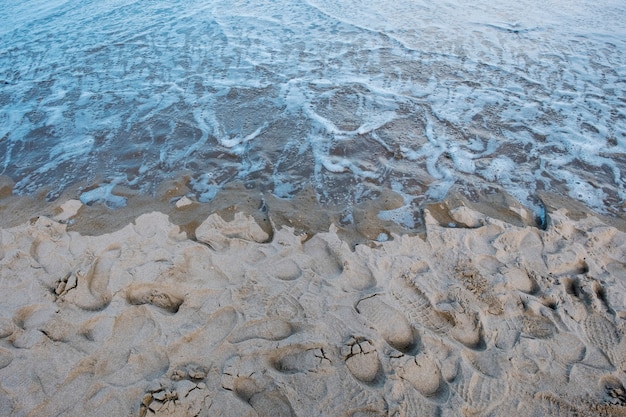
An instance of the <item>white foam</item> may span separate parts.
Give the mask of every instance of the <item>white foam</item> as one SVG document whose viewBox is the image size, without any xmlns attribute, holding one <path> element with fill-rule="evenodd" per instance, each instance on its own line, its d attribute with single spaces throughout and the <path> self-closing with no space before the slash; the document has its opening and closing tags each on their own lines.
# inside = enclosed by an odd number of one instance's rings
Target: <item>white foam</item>
<svg viewBox="0 0 626 417">
<path fill-rule="evenodd" d="M 203 202 L 208 202 L 212 200 L 217 194 L 221 188 L 215 181 L 212 173 L 205 173 L 197 178 L 191 179 L 190 184 L 193 188 L 198 194 L 198 201 Z"/>
<path fill-rule="evenodd" d="M 232 148 L 243 143 L 250 141 L 254 139 L 260 135 L 269 125 L 265 123 L 258 128 L 252 133 L 244 137 L 238 135 L 233 138 L 219 138 L 218 140 L 221 145 L 228 148 Z"/>
<path fill-rule="evenodd" d="M 492 182 L 496 182 L 508 179 L 510 179 L 513 172 L 516 168 L 516 164 L 509 158 L 505 156 L 501 156 L 494 159 L 491 162 L 482 172 L 485 178 Z"/>
<path fill-rule="evenodd" d="M 125 197 L 119 196 L 112 193 L 112 191 L 116 184 L 113 183 L 103 185 L 91 190 L 84 192 L 80 195 L 80 201 L 87 206 L 96 203 L 101 203 L 111 208 L 118 208 L 126 206 L 127 201 Z"/>
<path fill-rule="evenodd" d="M 409 197 L 410 212 L 418 200 L 443 198 L 455 183 L 469 189 L 499 186 L 539 213 L 535 195 L 538 189 L 554 189 L 565 183 L 569 195 L 602 212 L 624 215 L 624 207 L 614 202 L 626 196 L 623 155 L 626 150 L 626 113 L 623 103 L 626 64 L 626 5 L 620 0 L 595 1 L 584 0 L 571 4 L 533 0 L 427 2 L 423 0 L 397 0 L 392 7 L 362 0 L 248 1 L 127 2 L 110 0 L 95 7 L 89 1 L 7 1 L 0 13 L 0 141 L 2 172 L 16 179 L 16 192 L 33 192 L 44 185 L 59 190 L 76 181 L 102 176 L 110 183 L 119 175 L 143 189 L 179 170 L 191 170 L 197 199 L 208 201 L 229 181 L 261 177 L 266 188 L 287 199 L 308 185 L 327 196 L 342 195 L 347 203 L 369 197 L 356 189 L 343 190 L 336 179 L 350 176 L 353 183 L 371 182 L 396 189 Z M 411 215 L 399 212 L 383 214 L 409 225 Z M 590 172 L 579 175 L 580 165 Z"/>
<path fill-rule="evenodd" d="M 408 194 L 403 191 L 403 186 L 400 182 L 394 181 L 391 185 L 391 189 L 401 196 L 403 200 L 403 205 L 397 208 L 388 210 L 383 210 L 378 213 L 378 217 L 383 220 L 391 221 L 410 229 L 416 228 L 420 222 L 417 218 L 416 213 L 419 203 L 423 196 L 416 197 Z"/>
</svg>

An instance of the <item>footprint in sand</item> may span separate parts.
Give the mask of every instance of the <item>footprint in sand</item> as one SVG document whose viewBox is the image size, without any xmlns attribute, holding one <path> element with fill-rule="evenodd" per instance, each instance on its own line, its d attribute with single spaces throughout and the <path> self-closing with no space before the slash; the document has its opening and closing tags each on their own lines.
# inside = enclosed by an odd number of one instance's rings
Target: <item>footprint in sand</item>
<svg viewBox="0 0 626 417">
<path fill-rule="evenodd" d="M 412 383 L 402 379 L 393 385 L 391 397 L 392 401 L 389 401 L 389 412 L 381 415 L 388 415 L 401 417 L 424 416 L 441 416 L 440 406 L 430 398 L 426 398 L 418 393 Z"/>
<path fill-rule="evenodd" d="M 111 337 L 90 355 L 82 357 L 69 372 L 64 380 L 60 381 L 48 397 L 27 415 L 33 417 L 39 416 L 76 415 L 122 415 L 117 407 L 120 403 L 104 401 L 97 401 L 95 394 L 102 395 L 119 395 L 121 389 L 128 394 L 136 384 L 157 379 L 166 372 L 169 366 L 169 358 L 158 342 L 161 329 L 146 306 L 125 308 L 115 319 Z M 85 412 L 83 407 L 91 407 L 90 412 Z"/>
<path fill-rule="evenodd" d="M 316 235 L 304 244 L 305 251 L 311 258 L 317 261 L 310 265 L 312 271 L 318 275 L 327 279 L 333 279 L 339 277 L 343 271 L 343 264 L 330 243 L 318 235 Z"/>
<path fill-rule="evenodd" d="M 364 290 L 372 287 L 376 285 L 376 280 L 370 269 L 356 258 L 356 256 L 350 256 L 350 258 L 343 261 L 343 269 L 342 278 L 346 280 L 351 288 L 358 290 Z"/>
<path fill-rule="evenodd" d="M 414 388 L 423 396 L 437 402 L 445 402 L 448 397 L 448 388 L 443 379 L 440 367 L 429 355 L 422 353 L 414 357 L 409 357 L 404 364 L 398 367 L 398 376 L 409 383 Z"/>
<path fill-rule="evenodd" d="M 527 337 L 538 339 L 548 339 L 553 337 L 557 332 L 557 328 L 555 323 L 550 318 L 535 314 L 529 311 L 520 316 L 521 324 L 521 333 Z"/>
<path fill-rule="evenodd" d="M 605 298 L 604 289 L 596 280 L 584 283 L 577 279 L 567 278 L 563 280 L 565 291 L 573 305 L 568 314 L 580 324 L 588 343 L 596 348 L 609 360 L 612 365 L 621 370 L 626 370 L 626 338 L 621 334 L 614 322 L 614 315 Z"/>
<path fill-rule="evenodd" d="M 238 318 L 236 310 L 230 306 L 226 306 L 216 311 L 203 319 L 204 324 L 184 334 L 177 340 L 169 344 L 167 348 L 169 356 L 173 358 L 185 358 L 185 363 L 192 361 L 197 364 L 203 366 L 209 366 L 212 362 L 211 356 L 205 354 L 223 342 L 237 324 Z M 173 365 L 178 366 L 181 361 L 174 361 Z"/>
<path fill-rule="evenodd" d="M 267 241 L 270 237 L 256 222 L 251 216 L 238 212 L 232 221 L 228 222 L 224 220 L 217 214 L 213 214 L 206 219 L 195 231 L 196 238 L 199 242 L 204 243 L 216 251 L 221 251 L 229 247 L 232 242 L 242 241 L 262 243 Z"/>
<path fill-rule="evenodd" d="M 346 365 L 353 377 L 362 382 L 369 384 L 375 383 L 382 378 L 382 373 L 381 364 L 376 349 L 369 340 L 361 338 L 353 338 L 342 348 L 342 354 L 345 359 Z"/>
<path fill-rule="evenodd" d="M 269 301 L 267 308 L 267 315 L 270 317 L 280 318 L 284 320 L 291 321 L 289 320 L 298 321 L 304 320 L 305 312 L 303 307 L 297 299 L 288 293 L 282 293 Z"/>
<path fill-rule="evenodd" d="M 475 411 L 476 415 L 491 415 L 490 412 L 505 400 L 509 391 L 508 382 L 507 378 L 493 378 L 461 362 L 460 365 L 459 373 L 451 385 L 456 394 L 464 401 L 465 406 Z"/>
<path fill-rule="evenodd" d="M 444 312 L 439 312 L 434 309 L 430 301 L 423 292 L 411 283 L 406 282 L 409 278 L 404 276 L 392 280 L 391 285 L 392 295 L 398 302 L 405 312 L 408 318 L 411 323 L 420 324 L 437 334 L 442 335 L 448 335 L 455 324 L 454 319 L 451 314 Z"/>
<path fill-rule="evenodd" d="M 481 323 L 475 315 L 467 313 L 455 315 L 447 311 L 440 311 L 434 308 L 427 296 L 413 284 L 407 275 L 391 279 L 391 293 L 403 309 L 411 324 L 421 325 L 436 334 L 442 336 L 450 337 L 470 348 L 481 348 L 484 343 L 481 332 Z"/>
<path fill-rule="evenodd" d="M 99 311 L 108 306 L 112 299 L 112 295 L 108 287 L 109 283 L 110 273 L 112 267 L 120 255 L 120 248 L 113 244 L 99 255 L 92 258 L 87 256 L 87 261 L 84 266 L 77 269 L 74 273 L 76 276 L 76 288 L 66 293 L 64 300 L 73 303 L 82 309 L 89 311 Z"/>
<path fill-rule="evenodd" d="M 71 269 L 71 256 L 70 252 L 71 238 L 65 234 L 65 230 L 66 226 L 51 220 L 45 217 L 39 217 L 36 223 L 34 233 L 34 239 L 30 250 L 30 254 L 39 265 L 41 265 L 48 274 L 53 276 L 64 275 Z"/>
<path fill-rule="evenodd" d="M 417 334 L 406 319 L 404 315 L 383 301 L 383 296 L 379 294 L 378 294 L 359 300 L 355 307 L 356 311 L 368 320 L 388 344 L 399 351 L 407 353 L 415 349 L 418 345 Z"/>
<path fill-rule="evenodd" d="M 608 319 L 602 315 L 596 312 L 591 312 L 585 319 L 582 324 L 586 337 L 590 343 L 601 351 L 613 365 L 619 368 L 623 368 L 626 363 L 624 346 L 621 339 L 616 326 Z"/>
<path fill-rule="evenodd" d="M 264 275 L 273 278 L 283 281 L 293 281 L 299 279 L 303 274 L 303 270 L 295 259 L 296 259 L 305 257 L 298 257 L 296 253 L 294 259 L 286 258 L 281 259 L 284 256 L 289 256 L 282 253 L 277 256 L 279 259 L 275 259 L 275 257 L 270 258 L 268 261 L 259 266 L 259 272 Z M 299 260 L 304 264 L 307 260 Z"/>
<path fill-rule="evenodd" d="M 135 305 L 150 304 L 172 313 L 177 313 L 184 300 L 184 295 L 171 286 L 164 284 L 147 283 L 145 284 L 134 284 L 129 287 L 126 292 L 126 297 L 129 303 Z"/>
<path fill-rule="evenodd" d="M 257 413 L 259 417 L 295 417 L 296 415 L 287 398 L 280 391 L 262 391 L 251 396 L 248 402 Z"/>
<path fill-rule="evenodd" d="M 274 369 L 282 373 L 289 374 L 315 372 L 320 368 L 325 366 L 329 366 L 333 363 L 330 358 L 329 348 L 320 345 L 312 344 L 295 344 L 280 348 L 270 354 L 269 360 Z"/>
<path fill-rule="evenodd" d="M 231 343 L 238 343 L 253 339 L 261 339 L 273 341 L 276 341 L 284 339 L 290 336 L 294 333 L 294 330 L 290 323 L 279 318 L 265 318 L 244 323 L 233 331 L 227 340 Z"/>
<path fill-rule="evenodd" d="M 227 366 L 223 373 L 222 380 L 222 387 L 227 390 L 232 391 L 238 398 L 247 403 L 254 409 L 259 417 L 295 417 L 296 415 L 288 399 L 280 390 L 271 379 L 266 376 L 261 372 L 247 372 L 247 374 L 240 374 L 231 366 Z"/>
</svg>

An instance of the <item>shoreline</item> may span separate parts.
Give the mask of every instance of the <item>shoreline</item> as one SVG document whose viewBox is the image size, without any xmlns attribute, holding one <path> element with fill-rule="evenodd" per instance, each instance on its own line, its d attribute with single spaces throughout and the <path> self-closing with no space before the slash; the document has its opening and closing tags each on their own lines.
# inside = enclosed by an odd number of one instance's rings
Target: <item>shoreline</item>
<svg viewBox="0 0 626 417">
<path fill-rule="evenodd" d="M 74 199 L 45 207 L 51 217 L 41 215 L 18 225 L 0 228 L 0 380 L 0 412 L 17 416 L 82 415 L 190 416 L 194 415 L 263 416 L 344 415 L 348 416 L 479 415 L 626 415 L 626 282 L 626 233 L 585 212 L 548 206 L 549 224 L 546 230 L 523 224 L 533 220 L 511 205 L 507 211 L 489 207 L 509 222 L 486 215 L 459 198 L 428 206 L 424 212 L 424 234 L 391 234 L 388 241 L 348 239 L 337 226 L 313 232 L 275 222 L 271 200 L 266 218 L 271 230 L 241 207 L 257 208 L 258 201 L 240 200 L 240 205 L 231 205 L 180 227 L 173 219 L 198 216 L 193 205 L 178 207 L 166 199 L 170 214 L 157 211 L 141 213 L 113 232 L 89 235 L 71 229 L 93 215 L 99 207 L 82 206 Z"/>
<path fill-rule="evenodd" d="M 62 220 L 68 224 L 68 231 L 75 231 L 84 235 L 95 236 L 114 232 L 134 222 L 137 217 L 155 211 L 166 214 L 171 222 L 179 226 L 192 240 L 197 226 L 212 214 L 218 214 L 228 222 L 238 212 L 251 216 L 270 237 L 283 226 L 292 227 L 296 233 L 305 234 L 310 237 L 328 231 L 331 226 L 336 227 L 338 235 L 352 246 L 398 235 L 425 235 L 424 210 L 428 210 L 442 226 L 468 227 L 462 223 L 455 222 L 450 213 L 460 207 L 467 207 L 488 217 L 500 220 L 515 226 L 548 227 L 549 218 L 539 219 L 526 207 L 502 190 L 494 189 L 487 192 L 474 193 L 471 200 L 462 189 L 453 188 L 445 199 L 424 204 L 418 211 L 414 211 L 417 227 L 408 228 L 390 220 L 383 220 L 378 215 L 381 211 L 392 210 L 402 207 L 404 203 L 401 196 L 388 189 L 381 189 L 378 197 L 345 207 L 319 203 L 313 190 L 307 188 L 291 199 L 279 198 L 270 193 L 235 182 L 225 186 L 210 202 L 198 202 L 188 186 L 189 177 L 181 175 L 173 179 L 160 184 L 153 195 L 146 195 L 127 187 L 117 186 L 112 191 L 113 197 L 125 199 L 126 203 L 123 207 L 109 208 L 104 203 L 80 204 L 77 214 Z M 10 179 L 0 176 L 0 228 L 13 227 L 41 216 L 53 218 L 63 212 L 62 206 L 71 200 L 78 201 L 81 192 L 95 187 L 77 184 L 67 189 L 54 201 L 45 201 L 45 190 L 34 196 L 16 196 L 11 194 L 12 184 Z M 626 233 L 626 218 L 599 214 L 583 204 L 568 197 L 554 193 L 542 192 L 537 195 L 547 212 L 566 209 L 569 217 L 575 220 L 590 216 L 596 217 L 621 231 Z M 350 221 L 344 221 L 347 213 Z"/>
</svg>

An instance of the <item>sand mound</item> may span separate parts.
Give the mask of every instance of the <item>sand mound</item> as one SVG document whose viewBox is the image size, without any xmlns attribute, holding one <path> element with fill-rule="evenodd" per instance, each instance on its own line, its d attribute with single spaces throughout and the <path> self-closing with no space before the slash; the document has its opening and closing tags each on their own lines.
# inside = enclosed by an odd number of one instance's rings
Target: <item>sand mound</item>
<svg viewBox="0 0 626 417">
<path fill-rule="evenodd" d="M 444 227 L 426 213 L 427 238 L 396 236 L 388 242 L 357 246 L 354 251 L 331 230 L 306 239 L 287 227 L 275 232 L 271 239 L 248 217 L 239 214 L 230 223 L 214 215 L 199 226 L 193 242 L 161 213 L 144 214 L 116 233 L 93 237 L 67 231 L 65 225 L 45 217 L 0 233 L 0 414 L 20 416 L 381 416 L 497 416 L 506 415 L 613 416 L 626 415 L 625 373 L 626 369 L 626 235 L 593 217 L 571 221 L 564 211 L 552 213 L 548 230 L 509 225 L 468 210 L 459 211 L 467 228 Z"/>
</svg>

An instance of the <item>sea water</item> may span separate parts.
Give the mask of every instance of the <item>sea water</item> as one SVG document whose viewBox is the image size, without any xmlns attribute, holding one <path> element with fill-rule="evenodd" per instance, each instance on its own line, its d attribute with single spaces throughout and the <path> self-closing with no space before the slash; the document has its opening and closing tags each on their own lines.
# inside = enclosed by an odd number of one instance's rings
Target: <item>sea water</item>
<svg viewBox="0 0 626 417">
<path fill-rule="evenodd" d="M 418 219 L 412 214 L 425 202 L 444 198 L 453 186 L 469 194 L 498 187 L 537 213 L 542 209 L 536 195 L 543 190 L 564 193 L 600 212 L 624 217 L 626 154 L 626 3 L 622 0 L 511 0 L 495 1 L 247 0 L 75 0 L 4 0 L 0 12 L 0 162 L 0 173 L 15 180 L 15 193 L 33 193 L 45 187 L 51 200 L 76 181 L 95 183 L 79 197 L 86 203 L 102 202 L 115 207 L 125 202 L 111 191 L 120 184 L 149 193 L 163 180 L 186 171 L 194 194 L 201 201 L 210 201 L 225 185 L 235 181 L 289 199 L 308 187 L 314 189 L 318 200 L 347 206 L 376 197 L 384 187 L 400 194 L 405 206 L 379 215 L 411 228 Z"/>
</svg>

